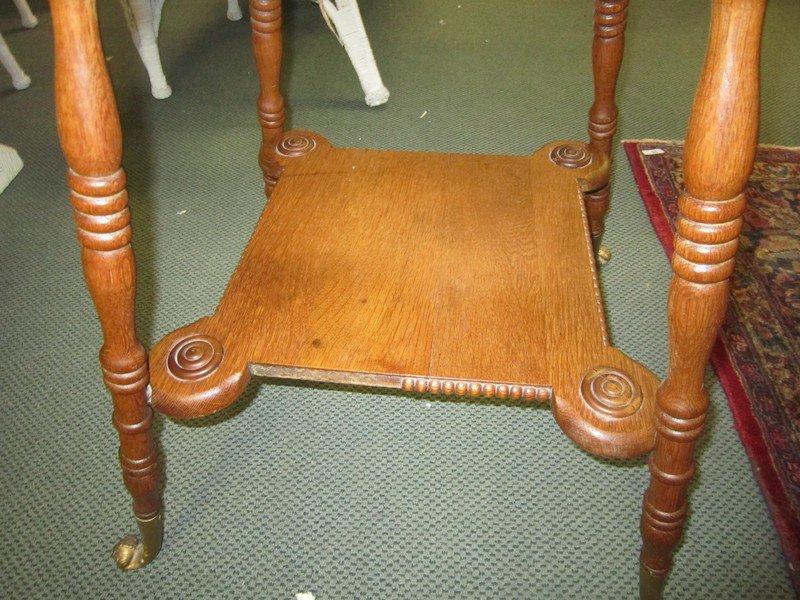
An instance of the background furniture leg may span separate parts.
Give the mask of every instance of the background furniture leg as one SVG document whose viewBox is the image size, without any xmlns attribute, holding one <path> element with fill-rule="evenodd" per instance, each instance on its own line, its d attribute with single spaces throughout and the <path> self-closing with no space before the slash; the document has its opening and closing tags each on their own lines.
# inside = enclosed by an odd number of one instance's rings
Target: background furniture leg
<svg viewBox="0 0 800 600">
<path fill-rule="evenodd" d="M 170 96 L 172 92 L 164 74 L 159 52 L 157 40 L 161 9 L 164 0 L 120 0 L 126 17 L 126 21 L 135 46 L 148 73 L 151 85 L 151 94 L 158 99 L 164 99 Z"/>
<path fill-rule="evenodd" d="M 0 195 L 14 178 L 22 170 L 23 163 L 19 155 L 15 149 L 0 143 Z"/>
<path fill-rule="evenodd" d="M 14 0 L 14 2 L 20 15 L 23 26 L 27 28 L 35 28 L 38 24 L 38 20 L 31 10 L 26 0 Z"/>
<path fill-rule="evenodd" d="M 81 251 L 85 279 L 98 315 L 104 338 L 100 359 L 104 380 L 113 398 L 113 423 L 119 433 L 120 447 L 119 455 L 124 481 L 133 499 L 133 511 L 139 525 L 141 541 L 131 536 L 122 539 L 113 550 L 119 568 L 131 570 L 149 563 L 160 550 L 163 529 L 161 500 L 158 488 L 159 471 L 156 446 L 151 431 L 152 411 L 147 398 L 149 376 L 146 353 L 135 332 L 134 307 L 136 278 L 125 177 L 121 167 L 122 141 L 120 122 L 100 42 L 95 0 L 51 0 L 55 47 L 55 81 L 58 130 L 64 154 L 69 167 L 67 177 Z"/>
<path fill-rule="evenodd" d="M 690 119 L 684 157 L 685 190 L 679 200 L 679 214 L 672 265 L 674 272 L 668 301 L 670 358 L 668 376 L 659 389 L 657 410 L 658 430 L 656 444 L 649 462 L 651 483 L 644 497 L 642 518 L 641 591 L 642 598 L 660 598 L 674 549 L 681 536 L 687 510 L 687 489 L 695 470 L 694 448 L 705 421 L 708 399 L 703 383 L 707 363 L 726 309 L 730 282 L 746 200 L 743 191 L 751 171 L 756 151 L 759 110 L 759 62 L 761 30 L 766 0 L 714 0 L 708 51 Z"/>
<path fill-rule="evenodd" d="M 378 106 L 387 102 L 390 95 L 381 78 L 363 22 L 357 0 L 318 0 L 323 15 L 344 47 L 356 71 L 362 88 L 365 94 L 365 100 L 368 106 Z"/>
<path fill-rule="evenodd" d="M 241 20 L 243 16 L 241 10 L 238 0 L 227 0 L 227 18 L 232 21 L 236 21 Z"/>
<path fill-rule="evenodd" d="M 589 122 L 590 150 L 597 156 L 603 157 L 607 162 L 607 173 L 600 187 L 584 194 L 590 229 L 597 250 L 604 230 L 604 221 L 609 205 L 609 181 L 611 169 L 613 138 L 617 128 L 617 116 L 618 112 L 615 100 L 616 86 L 624 51 L 624 33 L 627 21 L 628 0 L 595 0 L 594 25 L 594 35 L 592 49 L 592 57 L 594 84 L 594 101 L 589 113 Z M 601 254 L 606 255 L 607 250 Z"/>
<path fill-rule="evenodd" d="M 280 83 L 282 56 L 282 0 L 250 0 L 250 9 L 253 50 L 259 78 L 260 90 L 258 101 L 258 118 L 262 133 L 262 140 L 259 155 L 259 163 L 264 175 L 266 193 L 269 195 L 276 184 L 281 172 L 281 168 L 275 156 L 276 148 L 284 129 L 285 113 L 284 100 L 280 91 Z"/>
<path fill-rule="evenodd" d="M 31 78 L 25 73 L 16 60 L 9 47 L 0 33 L 0 61 L 11 77 L 13 87 L 18 90 L 26 89 L 31 85 Z"/>
</svg>

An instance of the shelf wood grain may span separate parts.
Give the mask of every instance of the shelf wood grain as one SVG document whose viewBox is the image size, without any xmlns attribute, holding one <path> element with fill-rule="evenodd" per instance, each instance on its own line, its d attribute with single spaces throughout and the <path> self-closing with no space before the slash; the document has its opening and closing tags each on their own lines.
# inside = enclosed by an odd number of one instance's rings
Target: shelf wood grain
<svg viewBox="0 0 800 600">
<path fill-rule="evenodd" d="M 395 388 L 407 391 L 552 403 L 557 420 L 571 437 L 589 451 L 606 456 L 630 456 L 649 451 L 654 440 L 653 409 L 657 380 L 652 374 L 609 344 L 582 192 L 607 175 L 607 163 L 579 142 L 557 142 L 530 156 L 494 156 L 334 148 L 321 136 L 303 131 L 286 133 L 275 150 L 283 172 L 215 314 L 165 337 L 151 352 L 152 404 L 162 413 L 183 418 L 202 416 L 225 407 L 237 398 L 251 375 Z"/>
</svg>

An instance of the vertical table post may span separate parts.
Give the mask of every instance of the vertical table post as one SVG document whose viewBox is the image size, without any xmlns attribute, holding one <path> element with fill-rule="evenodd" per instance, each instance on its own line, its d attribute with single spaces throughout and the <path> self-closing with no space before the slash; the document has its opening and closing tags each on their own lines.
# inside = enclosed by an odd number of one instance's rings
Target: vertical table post
<svg viewBox="0 0 800 600">
<path fill-rule="evenodd" d="M 285 116 L 284 102 L 280 89 L 280 83 L 282 60 L 282 0 L 250 0 L 250 10 L 253 50 L 259 78 L 260 90 L 258 101 L 258 117 L 262 132 L 262 139 L 259 157 L 259 163 L 264 175 L 266 193 L 269 195 L 276 184 L 281 172 L 281 167 L 275 157 L 276 148 L 283 132 Z"/>
<path fill-rule="evenodd" d="M 590 192 L 584 193 L 584 197 L 591 234 L 597 247 L 603 234 L 605 217 L 609 207 L 609 183 L 611 168 L 613 138 L 616 132 L 618 111 L 615 100 L 616 86 L 624 51 L 624 36 L 627 20 L 628 0 L 595 0 L 594 19 L 594 35 L 592 49 L 592 58 L 594 85 L 594 101 L 589 113 L 589 148 L 595 155 L 606 159 L 608 168 L 604 180 L 598 188 Z"/>
<path fill-rule="evenodd" d="M 142 537 L 126 536 L 115 546 L 114 555 L 120 569 L 131 570 L 149 563 L 160 550 L 163 532 L 162 507 L 158 486 L 159 471 L 156 445 L 151 430 L 152 410 L 147 400 L 148 372 L 147 355 L 135 332 L 134 307 L 136 278 L 125 175 L 121 167 L 122 139 L 120 123 L 100 41 L 95 0 L 51 0 L 55 47 L 55 80 L 58 129 L 63 151 L 69 167 L 67 177 L 81 251 L 85 279 L 99 318 L 104 340 L 100 358 L 104 381 L 114 399 L 113 423 L 119 433 L 120 443 L 119 457 L 124 481 L 133 499 L 133 509 Z"/>
<path fill-rule="evenodd" d="M 668 299 L 670 361 L 668 375 L 657 394 L 657 441 L 649 462 L 651 476 L 650 485 L 644 497 L 642 521 L 641 594 L 643 598 L 660 598 L 674 548 L 680 539 L 687 512 L 687 489 L 695 471 L 694 450 L 706 417 L 708 398 L 703 382 L 710 353 L 725 313 L 746 200 L 743 191 L 752 169 L 756 150 L 759 112 L 759 70 L 761 33 L 766 0 L 714 0 L 708 50 L 690 119 L 685 150 L 684 170 L 685 190 L 679 200 L 679 214 L 672 265 L 674 272 Z"/>
</svg>

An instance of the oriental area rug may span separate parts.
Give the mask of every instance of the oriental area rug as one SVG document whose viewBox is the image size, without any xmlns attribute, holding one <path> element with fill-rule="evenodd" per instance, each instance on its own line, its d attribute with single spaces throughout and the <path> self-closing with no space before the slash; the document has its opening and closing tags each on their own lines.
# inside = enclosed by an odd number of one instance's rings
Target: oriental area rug
<svg viewBox="0 0 800 600">
<path fill-rule="evenodd" d="M 746 193 L 748 198 L 727 315 L 712 355 L 712 365 L 725 391 L 738 433 L 770 509 L 796 590 L 800 592 L 800 149 L 760 145 Z M 678 197 L 683 187 L 683 142 L 641 140 L 623 142 L 639 190 L 655 230 L 668 256 L 672 256 Z"/>
</svg>

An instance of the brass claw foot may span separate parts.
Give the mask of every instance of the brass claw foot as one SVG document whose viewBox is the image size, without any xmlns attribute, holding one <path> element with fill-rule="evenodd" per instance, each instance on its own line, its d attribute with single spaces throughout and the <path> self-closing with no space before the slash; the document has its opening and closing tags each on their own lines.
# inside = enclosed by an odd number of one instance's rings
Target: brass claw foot
<svg viewBox="0 0 800 600">
<path fill-rule="evenodd" d="M 141 539 L 134 535 L 125 536 L 116 543 L 112 552 L 112 556 L 116 564 L 121 570 L 128 571 L 135 570 L 148 564 L 156 557 L 161 548 L 163 537 L 163 514 L 159 513 L 154 517 L 147 519 L 137 518 Z"/>
<path fill-rule="evenodd" d="M 598 262 L 602 265 L 608 263 L 611 259 L 612 255 L 611 251 L 608 247 L 604 245 L 600 245 L 599 250 L 598 248 L 597 254 Z"/>
</svg>

